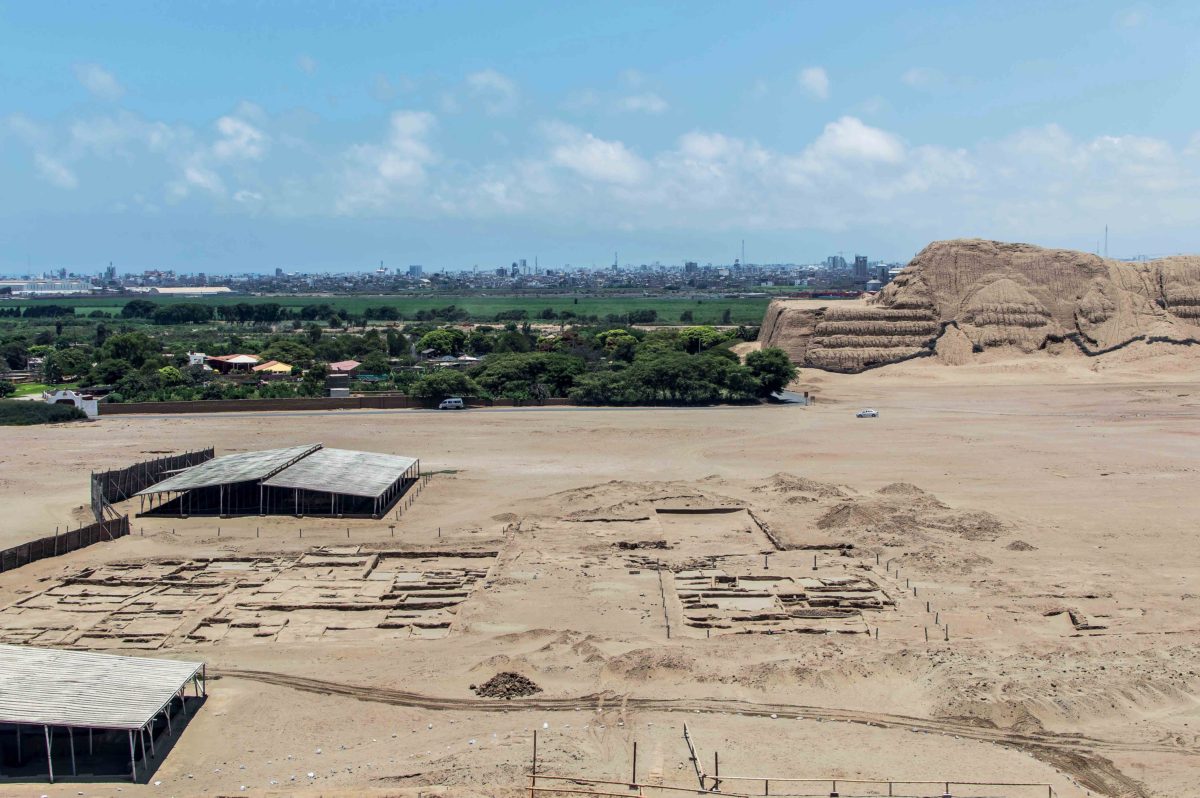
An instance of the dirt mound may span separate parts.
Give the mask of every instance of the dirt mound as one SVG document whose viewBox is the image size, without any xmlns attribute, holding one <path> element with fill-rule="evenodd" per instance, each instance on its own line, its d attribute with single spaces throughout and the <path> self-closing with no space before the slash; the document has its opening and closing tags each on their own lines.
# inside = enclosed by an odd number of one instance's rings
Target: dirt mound
<svg viewBox="0 0 1200 798">
<path fill-rule="evenodd" d="M 1004 547 L 1008 550 L 1017 551 L 1032 551 L 1037 550 L 1037 547 L 1022 540 L 1015 540 Z"/>
<path fill-rule="evenodd" d="M 821 498 L 845 498 L 848 494 L 836 485 L 821 482 L 807 478 L 784 472 L 777 472 L 763 483 L 751 489 L 756 492 L 771 492 L 783 494 L 792 494 L 796 493 L 807 494 Z"/>
<path fill-rule="evenodd" d="M 507 671 L 497 674 L 481 685 L 472 685 L 472 689 L 479 697 L 508 699 L 524 697 L 542 692 L 541 688 L 527 677 L 519 673 Z"/>
<path fill-rule="evenodd" d="M 925 491 L 910 483 L 900 482 L 895 482 L 887 485 L 879 489 L 876 493 L 886 496 L 925 497 L 930 495 Z"/>
<path fill-rule="evenodd" d="M 884 520 L 885 516 L 872 506 L 853 502 L 845 502 L 836 506 L 824 514 L 817 522 L 818 529 L 845 529 L 853 527 L 872 526 Z"/>
<path fill-rule="evenodd" d="M 1068 352 L 1096 355 L 1139 341 L 1165 340 L 1192 345 L 1200 344 L 1200 257 L 1188 256 L 1131 264 L 1074 251 L 973 239 L 934 242 L 921 251 L 870 304 L 775 300 L 768 308 L 760 331 L 759 344 L 784 348 L 799 365 L 839 372 L 855 372 L 908 359 L 936 355 L 944 364 L 959 365 L 971 360 L 974 353 L 1002 347 L 1029 354 L 1057 341 L 1071 340 Z"/>
</svg>

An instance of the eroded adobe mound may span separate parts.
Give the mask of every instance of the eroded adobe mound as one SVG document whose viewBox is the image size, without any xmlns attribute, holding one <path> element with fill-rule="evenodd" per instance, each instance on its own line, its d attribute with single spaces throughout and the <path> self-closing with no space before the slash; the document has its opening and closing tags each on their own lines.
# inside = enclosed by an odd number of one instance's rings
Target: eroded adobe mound
<svg viewBox="0 0 1200 798">
<path fill-rule="evenodd" d="M 768 309 L 759 339 L 766 345 L 783 347 L 799 365 L 834 371 L 855 372 L 916 357 L 937 356 L 949 365 L 967 362 L 976 353 L 1001 346 L 1031 353 L 1053 342 L 1071 341 L 1083 355 L 1098 355 L 1140 340 L 1200 345 L 1200 256 L 1181 256 L 1143 263 L 1126 263 L 1074 251 L 980 240 L 956 240 L 930 243 L 871 303 L 827 303 L 774 301 Z"/>
</svg>

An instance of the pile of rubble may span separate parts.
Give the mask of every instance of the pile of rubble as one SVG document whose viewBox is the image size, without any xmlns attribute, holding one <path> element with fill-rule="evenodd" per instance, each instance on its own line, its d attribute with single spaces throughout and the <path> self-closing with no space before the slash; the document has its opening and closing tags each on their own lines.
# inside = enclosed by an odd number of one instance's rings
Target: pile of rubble
<svg viewBox="0 0 1200 798">
<path fill-rule="evenodd" d="M 471 689 L 480 697 L 509 699 L 532 695 L 542 691 L 540 687 L 526 676 L 515 672 L 500 672 L 481 685 L 472 685 Z"/>
</svg>

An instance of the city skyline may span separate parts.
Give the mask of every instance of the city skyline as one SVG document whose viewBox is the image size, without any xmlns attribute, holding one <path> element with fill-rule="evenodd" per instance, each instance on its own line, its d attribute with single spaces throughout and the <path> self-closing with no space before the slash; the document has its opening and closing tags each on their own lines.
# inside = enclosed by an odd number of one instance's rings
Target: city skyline
<svg viewBox="0 0 1200 798">
<path fill-rule="evenodd" d="M 380 261 L 444 268 L 489 268 L 536 253 L 545 263 L 604 266 L 617 248 L 623 262 L 733 262 L 745 238 L 749 263 L 812 263 L 850 247 L 902 263 L 935 238 L 984 237 L 1095 251 L 1111 224 L 1110 254 L 1125 257 L 1200 250 L 1193 228 L 1200 177 L 1200 122 L 1186 102 L 1200 87 L 1190 52 L 1200 13 L 1184 3 L 1016 3 L 993 7 L 948 3 L 844 10 L 794 3 L 550 7 L 535 3 L 443 5 L 360 3 L 329 9 L 211 4 L 190 7 L 131 4 L 121 16 L 79 5 L 69 15 L 25 4 L 0 4 L 0 226 L 0 274 L 103 268 L 111 259 L 132 271 L 156 267 L 222 273 L 262 270 L 353 271 Z"/>
</svg>

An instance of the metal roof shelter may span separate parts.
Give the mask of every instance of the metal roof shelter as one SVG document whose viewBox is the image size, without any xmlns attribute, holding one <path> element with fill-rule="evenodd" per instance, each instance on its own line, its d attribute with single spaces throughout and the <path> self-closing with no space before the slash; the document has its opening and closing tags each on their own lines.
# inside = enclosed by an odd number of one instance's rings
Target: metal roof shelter
<svg viewBox="0 0 1200 798">
<path fill-rule="evenodd" d="M 271 476 L 309 454 L 321 448 L 320 443 L 277 449 L 226 455 L 183 470 L 174 476 L 140 491 L 137 496 L 188 490 L 225 484 L 264 479 Z"/>
<path fill-rule="evenodd" d="M 198 698 L 204 694 L 205 666 L 203 662 L 187 662 L 0 644 L 0 724 L 16 726 L 16 755 L 19 761 L 24 727 L 42 726 L 50 781 L 54 781 L 52 741 L 55 728 L 65 728 L 69 738 L 72 773 L 77 776 L 74 730 L 87 729 L 90 752 L 93 730 L 127 732 L 132 778 L 137 779 L 137 742 L 141 743 L 141 756 L 146 766 L 146 740 L 154 751 L 154 728 L 161 714 L 165 719 L 167 732 L 171 734 L 171 711 L 176 698 L 186 713 L 185 687 L 192 681 Z"/>
<path fill-rule="evenodd" d="M 381 517 L 400 496 L 421 477 L 420 462 L 417 458 L 342 449 L 325 449 L 320 443 L 287 448 L 222 456 L 179 472 L 135 494 L 143 497 L 143 514 L 170 515 L 220 515 L 275 514 Z M 149 496 L 150 510 L 145 511 L 144 502 Z"/>
<path fill-rule="evenodd" d="M 308 489 L 367 497 L 374 497 L 384 493 L 397 477 L 418 463 L 416 458 L 341 449 L 321 448 L 265 480 L 264 485 L 275 487 Z"/>
</svg>

